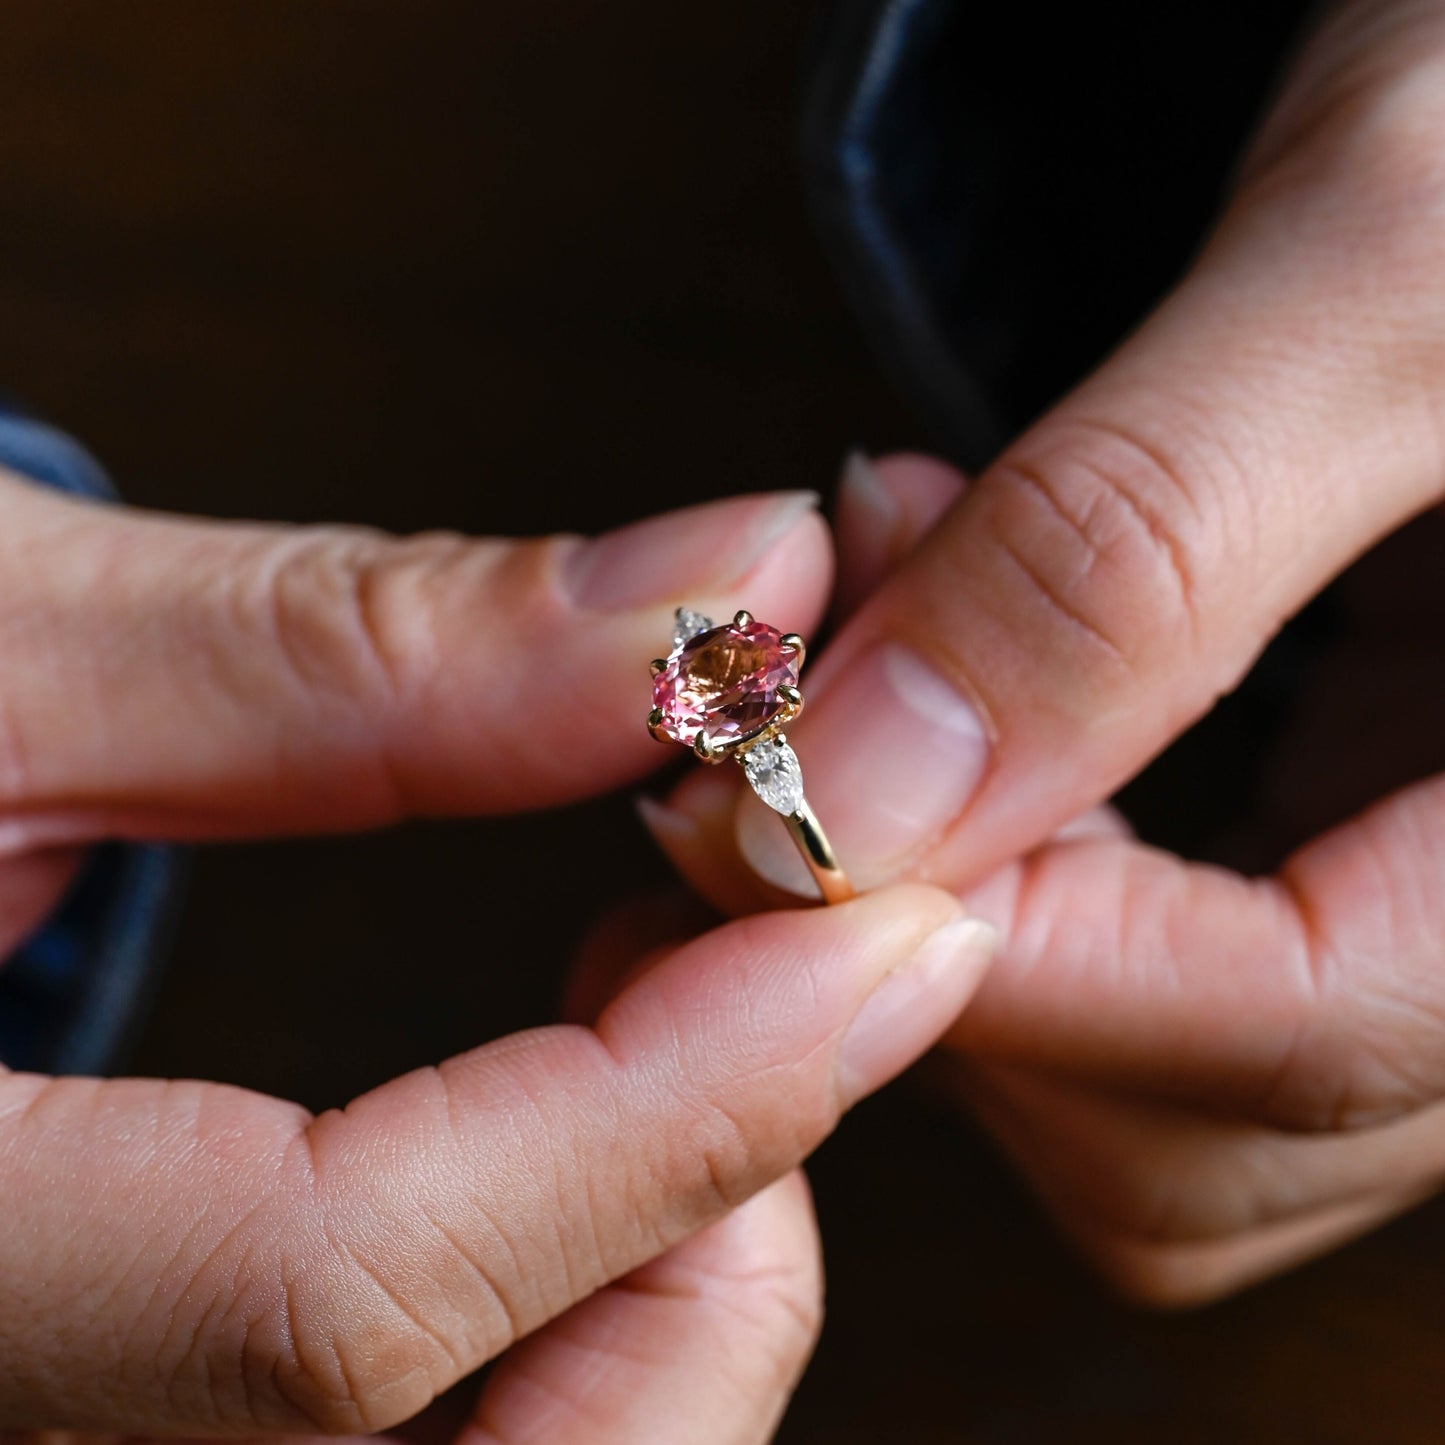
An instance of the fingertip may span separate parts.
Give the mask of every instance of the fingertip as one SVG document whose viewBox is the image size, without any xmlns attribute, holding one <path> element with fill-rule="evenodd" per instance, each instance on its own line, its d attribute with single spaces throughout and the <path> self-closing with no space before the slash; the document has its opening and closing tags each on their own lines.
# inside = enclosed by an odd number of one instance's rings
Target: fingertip
<svg viewBox="0 0 1445 1445">
<path fill-rule="evenodd" d="M 835 518 L 838 576 L 834 612 L 839 619 L 848 617 L 920 541 L 963 493 L 967 481 L 956 469 L 936 459 L 916 454 L 897 454 L 875 459 L 856 449 L 846 456 L 837 490 Z"/>
<path fill-rule="evenodd" d="M 958 468 L 939 458 L 921 453 L 899 452 L 877 458 L 874 464 L 880 483 L 894 499 L 916 542 L 943 514 L 962 497 L 970 481 Z"/>
<path fill-rule="evenodd" d="M 851 1021 L 839 1044 L 835 1064 L 839 1100 L 845 1109 L 893 1078 L 936 1042 L 968 1003 L 993 960 L 999 938 L 995 929 L 983 920 L 964 914 L 957 900 L 934 889 L 905 888 L 872 895 L 879 907 L 900 911 L 914 923 L 929 920 L 929 926 L 879 979 Z"/>
<path fill-rule="evenodd" d="M 833 533 L 818 509 L 821 500 L 816 492 L 798 494 L 809 498 L 809 506 L 799 507 L 774 545 L 761 553 L 755 566 L 737 581 L 727 597 L 717 604 L 715 614 L 721 618 L 742 607 L 787 632 L 812 633 L 822 620 L 834 582 L 835 560 Z"/>
<path fill-rule="evenodd" d="M 684 879 L 700 896 L 725 916 L 737 916 L 763 909 L 797 906 L 799 899 L 767 888 L 740 857 L 732 835 L 737 783 L 730 770 L 697 768 L 665 802 L 641 794 L 635 802 L 640 819 L 666 857 Z"/>
<path fill-rule="evenodd" d="M 591 1024 L 615 995 L 675 946 L 717 924 L 717 917 L 693 895 L 674 889 L 632 897 L 613 906 L 592 926 L 583 941 L 565 981 L 560 1014 L 563 1022 Z"/>
</svg>

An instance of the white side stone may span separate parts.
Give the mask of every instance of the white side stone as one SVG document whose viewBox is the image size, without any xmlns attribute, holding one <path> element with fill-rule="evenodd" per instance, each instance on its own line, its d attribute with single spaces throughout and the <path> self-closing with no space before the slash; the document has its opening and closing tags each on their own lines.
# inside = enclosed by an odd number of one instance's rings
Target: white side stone
<svg viewBox="0 0 1445 1445">
<path fill-rule="evenodd" d="M 676 610 L 672 638 L 672 646 L 674 653 L 695 636 L 714 627 L 713 619 L 679 606 Z"/>
<path fill-rule="evenodd" d="M 792 748 L 784 741 L 773 739 L 764 741 L 742 753 L 741 764 L 750 784 L 763 802 L 781 814 L 789 815 L 797 811 L 803 800 L 803 785 L 799 761 Z"/>
</svg>

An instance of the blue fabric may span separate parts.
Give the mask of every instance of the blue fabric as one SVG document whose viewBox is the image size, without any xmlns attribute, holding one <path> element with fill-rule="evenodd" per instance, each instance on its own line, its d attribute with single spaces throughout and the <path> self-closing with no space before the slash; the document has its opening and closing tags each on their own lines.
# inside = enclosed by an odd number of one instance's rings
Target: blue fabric
<svg viewBox="0 0 1445 1445">
<path fill-rule="evenodd" d="M 183 889 L 184 852 L 156 844 L 108 843 L 93 847 L 51 919 L 0 967 L 0 1061 L 13 1068 L 75 1074 L 103 1074 L 117 1067 L 146 1001 L 150 984 L 163 957 Z M 95 459 L 68 436 L 29 414 L 0 392 L 0 463 L 45 485 L 98 499 L 115 500 L 115 490 Z"/>
</svg>

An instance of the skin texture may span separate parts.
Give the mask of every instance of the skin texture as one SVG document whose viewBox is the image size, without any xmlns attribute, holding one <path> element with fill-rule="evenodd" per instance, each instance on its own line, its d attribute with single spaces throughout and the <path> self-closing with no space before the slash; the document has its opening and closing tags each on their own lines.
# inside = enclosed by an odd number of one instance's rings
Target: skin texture
<svg viewBox="0 0 1445 1445">
<path fill-rule="evenodd" d="M 821 1306 L 816 1234 L 798 1165 L 854 1101 L 912 1062 L 967 1002 L 987 963 L 989 937 L 946 892 L 907 884 L 838 909 L 778 913 L 680 939 L 635 922 L 588 965 L 589 999 L 569 1023 L 488 1043 L 322 1114 L 236 1088 L 192 1081 L 53 1079 L 0 1071 L 0 1421 L 7 1445 L 57 1427 L 134 1435 L 362 1434 L 396 1426 L 466 1374 L 524 1340 L 489 1380 L 465 1441 L 755 1442 L 767 1439 L 811 1346 Z M 558 802 L 629 781 L 665 758 L 642 727 L 646 662 L 667 635 L 683 556 L 694 602 L 726 613 L 746 600 L 811 627 L 830 583 L 831 551 L 809 496 L 738 499 L 650 520 L 591 543 L 572 536 L 525 543 L 201 523 L 85 504 L 0 477 L 0 666 L 8 680 L 0 716 L 0 905 L 11 942 L 41 918 L 85 842 L 101 836 L 226 837 L 375 826 L 409 814 L 493 812 Z M 584 757 L 567 745 L 581 703 L 593 721 Z M 545 673 L 562 677 L 563 696 L 545 694 Z"/>
<path fill-rule="evenodd" d="M 1196 265 L 1124 346 L 969 485 L 939 488 L 939 464 L 897 457 L 845 482 L 840 508 L 840 591 L 850 615 L 805 682 L 809 715 L 795 730 L 811 799 L 849 869 L 871 884 L 911 876 L 954 890 L 1002 931 L 999 965 L 947 1041 L 959 1095 L 980 1113 L 1084 1250 L 1125 1293 L 1160 1306 L 1207 1301 L 1345 1240 L 1436 1190 L 1445 1171 L 1445 775 L 1387 794 L 1256 879 L 1193 864 L 1138 844 L 1101 803 L 1244 674 L 1281 622 L 1368 548 L 1441 500 L 1445 476 L 1445 5 L 1396 1 L 1337 8 L 1301 57 Z M 844 766 L 849 728 L 862 748 L 846 685 L 881 640 L 907 646 L 976 717 L 986 757 L 906 849 L 879 821 L 902 810 Z M 723 909 L 747 911 L 789 898 L 787 865 L 726 778 L 692 778 L 646 816 L 681 870 Z M 1378 613 L 1344 685 L 1387 686 L 1379 662 L 1396 655 L 1414 670 L 1387 695 L 1418 776 L 1440 768 L 1438 624 L 1428 612 Z M 1288 771 L 1318 823 L 1341 757 L 1321 762 L 1323 728 Z M 932 491 L 936 515 L 920 526 L 919 488 Z M 892 496 L 895 530 L 869 525 Z M 934 778 L 964 776 L 940 755 Z"/>
<path fill-rule="evenodd" d="M 1439 1042 L 1445 783 L 1429 780 L 1383 801 L 1255 881 L 1141 848 L 1097 804 L 1239 677 L 1282 618 L 1379 538 L 1441 497 L 1445 346 L 1445 169 L 1441 163 L 1445 19 L 1438 4 L 1397 3 L 1342 8 L 1304 58 L 1197 267 L 1125 348 L 952 502 L 946 474 L 913 460 L 881 468 L 891 527 L 843 522 L 845 630 L 809 678 L 811 757 L 857 724 L 828 701 L 878 640 L 902 643 L 976 714 L 982 761 L 936 828 L 900 852 L 869 852 L 882 800 L 810 771 L 813 798 L 863 882 L 924 878 L 829 912 L 780 911 L 670 946 L 636 937 L 598 1020 L 503 1040 L 394 1083 L 318 1120 L 283 1102 L 193 1082 L 0 1080 L 0 1183 L 11 1206 L 0 1242 L 0 1417 L 8 1426 L 202 1434 L 387 1428 L 517 1338 L 477 1410 L 472 1439 L 506 1441 L 765 1440 L 816 1329 L 816 1250 L 795 1166 L 846 1106 L 946 1030 L 959 1090 L 986 1118 L 1081 1245 L 1125 1291 L 1163 1305 L 1205 1300 L 1331 1245 L 1435 1189 L 1445 1158 Z M 0 715 L 1 903 L 11 941 L 41 917 L 84 843 L 100 835 L 215 837 L 376 826 L 410 813 L 497 811 L 553 803 L 637 778 L 652 758 L 628 684 L 681 599 L 723 614 L 741 603 L 807 633 L 827 591 L 827 549 L 817 522 L 752 498 L 632 536 L 629 555 L 582 554 L 575 538 L 526 545 L 201 525 L 82 506 L 9 482 L 0 490 L 0 658 L 9 681 Z M 700 772 L 652 823 L 680 866 L 735 912 L 787 900 L 761 883 L 729 776 Z M 546 654 L 600 717 L 597 742 L 579 758 L 564 727 L 515 728 L 531 658 Z M 960 916 L 954 893 L 1000 926 L 1003 957 L 966 1013 L 989 949 L 978 934 L 947 933 L 947 969 L 926 941 Z M 886 988 L 889 1050 L 853 1028 Z M 709 586 L 665 576 L 668 558 L 715 562 Z M 722 1371 L 706 1342 L 726 1337 L 738 1352 Z M 677 1400 L 708 1402 L 679 1426 Z"/>
</svg>

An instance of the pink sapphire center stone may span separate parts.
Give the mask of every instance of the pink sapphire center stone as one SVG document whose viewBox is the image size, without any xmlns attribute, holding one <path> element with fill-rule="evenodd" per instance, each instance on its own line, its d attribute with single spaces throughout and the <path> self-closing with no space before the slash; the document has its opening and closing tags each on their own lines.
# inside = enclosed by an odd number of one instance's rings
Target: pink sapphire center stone
<svg viewBox="0 0 1445 1445">
<path fill-rule="evenodd" d="M 799 674 L 798 649 L 783 643 L 779 630 L 754 621 L 743 626 L 730 624 L 696 634 L 669 658 L 665 669 L 654 679 L 653 703 L 662 713 L 659 731 L 690 747 L 701 733 L 720 746 L 748 738 L 767 726 L 787 706 L 778 688 L 796 685 Z"/>
</svg>

